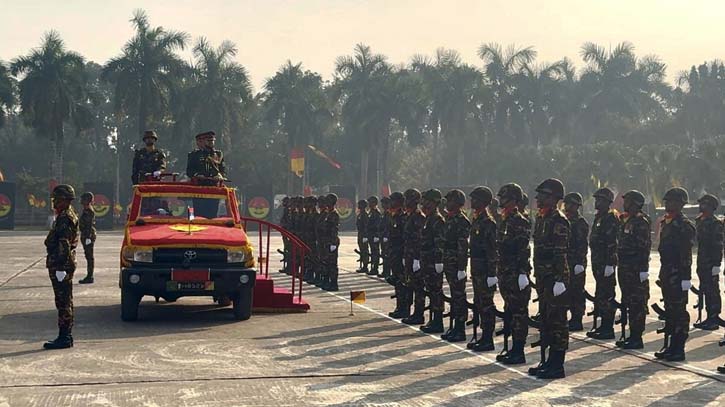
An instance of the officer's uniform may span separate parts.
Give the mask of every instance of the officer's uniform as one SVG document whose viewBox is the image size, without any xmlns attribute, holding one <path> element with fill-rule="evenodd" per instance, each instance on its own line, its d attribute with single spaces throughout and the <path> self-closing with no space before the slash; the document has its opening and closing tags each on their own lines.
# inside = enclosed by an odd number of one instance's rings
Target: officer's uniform
<svg viewBox="0 0 725 407">
<path fill-rule="evenodd" d="M 220 150 L 203 148 L 205 149 L 198 149 L 188 154 L 187 159 L 187 168 L 186 172 L 188 177 L 192 178 L 197 177 L 226 179 L 226 169 L 223 154 Z M 199 179 L 198 182 L 201 185 L 217 185 L 216 181 L 209 179 Z M 204 137 L 214 136 L 214 132 L 205 132 L 197 135 L 197 139 Z"/>
</svg>

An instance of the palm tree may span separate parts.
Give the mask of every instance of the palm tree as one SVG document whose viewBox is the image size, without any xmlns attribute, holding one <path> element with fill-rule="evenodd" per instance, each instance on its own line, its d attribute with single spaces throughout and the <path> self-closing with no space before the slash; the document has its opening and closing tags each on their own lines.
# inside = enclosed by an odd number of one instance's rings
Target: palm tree
<svg viewBox="0 0 725 407">
<path fill-rule="evenodd" d="M 185 65 L 174 52 L 179 49 L 184 50 L 188 37 L 187 33 L 164 29 L 160 27 L 151 28 L 145 11 L 136 10 L 131 20 L 136 30 L 136 35 L 125 44 L 120 55 L 111 59 L 103 69 L 103 78 L 115 84 L 115 105 L 122 117 L 135 117 L 139 135 L 146 129 L 160 125 L 168 112 L 170 95 L 176 77 L 183 72 Z"/>
<path fill-rule="evenodd" d="M 242 118 L 243 105 L 250 102 L 252 98 L 252 88 L 247 71 L 242 65 L 233 61 L 237 53 L 237 49 L 234 43 L 227 41 L 222 42 L 218 48 L 213 48 L 206 39 L 202 37 L 197 42 L 193 49 L 193 54 L 196 60 L 193 69 L 193 74 L 187 100 L 193 117 L 193 125 L 199 130 L 214 130 L 219 133 L 223 146 L 231 147 L 231 133 L 238 132 L 242 125 Z"/>
<path fill-rule="evenodd" d="M 689 72 L 681 72 L 677 81 L 678 87 L 675 91 L 681 101 L 676 113 L 676 118 L 688 139 L 703 139 L 722 134 L 725 130 L 725 120 L 721 113 L 725 105 L 725 65 L 720 61 L 713 61 L 708 64 L 704 63 L 696 67 L 692 66 Z"/>
<path fill-rule="evenodd" d="M 301 63 L 295 64 L 288 60 L 277 72 L 274 76 L 266 81 L 263 96 L 263 107 L 266 112 L 266 121 L 281 129 L 287 140 L 288 162 L 290 162 L 292 149 L 304 146 L 320 136 L 321 130 L 320 119 L 324 116 L 328 116 L 326 97 L 322 87 L 322 78 L 316 73 L 303 70 Z M 293 194 L 293 177 L 292 172 L 288 170 L 287 185 L 288 194 Z"/>
<path fill-rule="evenodd" d="M 339 57 L 336 62 L 336 87 L 341 105 L 342 119 L 345 131 L 360 148 L 360 196 L 366 196 L 368 192 L 369 157 L 371 150 L 376 153 L 385 138 L 389 137 L 389 128 L 392 115 L 392 104 L 394 99 L 391 85 L 392 77 L 392 68 L 383 55 L 373 53 L 369 45 L 359 44 L 355 46 L 354 55 Z"/>
<path fill-rule="evenodd" d="M 85 85 L 83 57 L 77 53 L 65 50 L 65 44 L 57 32 L 51 31 L 46 34 L 40 47 L 33 50 L 27 55 L 16 58 L 11 65 L 11 71 L 14 76 L 23 76 L 19 83 L 21 113 L 26 123 L 35 129 L 37 134 L 52 140 L 52 158 L 50 168 L 51 175 L 61 182 L 63 178 L 64 124 L 78 118 L 84 104 Z"/>
<path fill-rule="evenodd" d="M 15 98 L 15 82 L 6 66 L 0 61 L 0 128 L 4 126 L 7 114 L 14 106 L 16 101 Z"/>
</svg>

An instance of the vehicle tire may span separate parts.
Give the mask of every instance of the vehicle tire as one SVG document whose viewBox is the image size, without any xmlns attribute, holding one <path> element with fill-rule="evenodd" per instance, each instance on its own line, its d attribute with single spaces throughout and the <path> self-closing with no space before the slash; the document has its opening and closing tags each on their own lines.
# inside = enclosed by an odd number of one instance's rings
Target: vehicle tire
<svg viewBox="0 0 725 407">
<path fill-rule="evenodd" d="M 233 301 L 233 310 L 235 319 L 240 321 L 247 320 L 251 317 L 252 310 L 253 296 L 253 290 L 249 288 L 242 288 L 236 295 Z"/>
<path fill-rule="evenodd" d="M 138 318 L 138 309 L 141 298 L 141 296 L 126 289 L 122 289 L 121 296 L 121 319 L 124 321 L 136 321 Z"/>
<path fill-rule="evenodd" d="M 232 305 L 232 299 L 228 296 L 220 296 L 218 300 L 218 304 L 223 307 L 226 307 Z"/>
</svg>

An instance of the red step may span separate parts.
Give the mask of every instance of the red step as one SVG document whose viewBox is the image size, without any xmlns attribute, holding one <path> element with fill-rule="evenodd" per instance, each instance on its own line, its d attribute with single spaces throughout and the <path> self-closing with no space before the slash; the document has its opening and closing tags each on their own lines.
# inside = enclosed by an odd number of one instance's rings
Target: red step
<svg viewBox="0 0 725 407">
<path fill-rule="evenodd" d="M 304 299 L 300 299 L 289 290 L 284 288 L 274 287 L 274 282 L 272 278 L 267 278 L 263 275 L 257 274 L 255 285 L 253 303 L 253 312 L 305 312 L 309 310 L 310 306 Z"/>
</svg>

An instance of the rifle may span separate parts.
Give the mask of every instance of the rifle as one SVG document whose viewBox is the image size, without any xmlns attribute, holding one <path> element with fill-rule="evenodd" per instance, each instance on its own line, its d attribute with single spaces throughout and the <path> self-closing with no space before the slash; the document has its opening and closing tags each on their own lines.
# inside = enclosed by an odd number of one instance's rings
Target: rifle
<svg viewBox="0 0 725 407">
<path fill-rule="evenodd" d="M 541 331 L 542 330 L 541 321 L 539 320 L 534 320 L 533 318 L 529 317 L 527 322 L 529 326 L 535 329 L 539 330 L 539 339 L 531 343 L 531 348 L 540 347 L 540 358 L 542 365 L 546 359 L 546 352 L 549 346 L 548 342 Z"/>
<path fill-rule="evenodd" d="M 593 303 L 593 310 L 585 315 L 593 317 L 593 323 L 592 328 L 589 332 L 595 331 L 598 327 L 598 321 L 600 317 L 600 313 L 597 305 L 596 298 L 585 290 L 584 293 L 587 300 Z"/>
<path fill-rule="evenodd" d="M 501 329 L 495 332 L 495 336 L 504 335 L 504 347 L 497 357 L 497 361 L 508 353 L 509 349 L 509 339 L 511 335 L 512 331 L 512 322 L 511 320 L 512 316 L 510 311 L 505 309 L 503 313 L 500 313 L 503 321 L 503 325 Z"/>
<path fill-rule="evenodd" d="M 667 328 L 667 324 L 665 324 L 665 327 L 659 328 L 657 329 L 656 333 L 660 334 L 664 333 L 664 341 L 663 346 L 660 351 L 661 352 L 665 350 L 665 349 L 669 347 L 670 333 Z M 662 319 L 663 317 L 666 322 L 667 316 L 666 311 L 660 307 L 658 303 L 655 303 L 651 305 L 652 310 Z"/>
<path fill-rule="evenodd" d="M 615 321 L 615 324 L 621 325 L 621 334 L 620 341 L 623 342 L 627 339 L 626 332 L 626 326 L 628 323 L 628 309 L 627 305 L 623 302 L 617 302 L 613 297 L 610 301 L 615 308 L 620 310 L 620 315 L 619 319 Z"/>
<path fill-rule="evenodd" d="M 704 293 L 701 286 L 699 288 L 695 288 L 693 285 L 690 289 L 696 296 L 697 294 L 698 301 L 692 308 L 698 310 L 698 317 L 695 323 L 698 324 L 702 322 L 702 316 L 704 305 Z"/>
<path fill-rule="evenodd" d="M 358 270 L 361 270 L 363 266 L 363 262 L 362 255 L 358 249 L 354 249 L 354 252 L 358 255 L 358 259 L 357 261 L 359 265 Z"/>
</svg>

